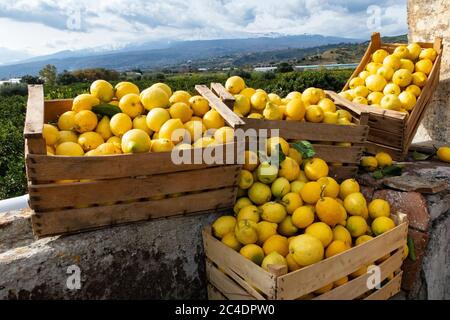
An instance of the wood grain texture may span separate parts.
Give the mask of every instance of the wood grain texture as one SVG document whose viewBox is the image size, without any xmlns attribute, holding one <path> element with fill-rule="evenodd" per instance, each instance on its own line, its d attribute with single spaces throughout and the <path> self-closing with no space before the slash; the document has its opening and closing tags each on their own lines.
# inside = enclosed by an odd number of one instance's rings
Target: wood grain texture
<svg viewBox="0 0 450 320">
<path fill-rule="evenodd" d="M 233 110 L 235 99 L 233 95 L 229 93 L 221 83 L 211 83 L 211 91 L 221 99 L 224 103 L 226 105 L 232 110 Z"/>
<path fill-rule="evenodd" d="M 39 237 L 62 234 L 67 234 L 96 229 L 101 227 L 110 226 L 126 223 L 162 218 L 186 214 L 197 214 L 207 211 L 224 209 L 233 207 L 235 200 L 235 187 L 229 187 L 222 189 L 207 191 L 200 193 L 184 195 L 176 198 L 168 198 L 160 200 L 134 202 L 125 204 L 117 204 L 109 206 L 102 206 L 58 211 L 36 212 L 32 215 L 33 232 Z"/>
<path fill-rule="evenodd" d="M 367 300 L 387 300 L 392 297 L 399 292 L 400 292 L 401 283 L 403 271 L 400 271 L 394 278 L 381 288 L 370 295 L 366 298 L 364 299 Z"/>
<path fill-rule="evenodd" d="M 44 121 L 44 93 L 42 85 L 28 85 L 28 97 L 26 115 L 24 129 L 24 134 L 25 138 L 42 138 L 42 133 Z"/>
</svg>

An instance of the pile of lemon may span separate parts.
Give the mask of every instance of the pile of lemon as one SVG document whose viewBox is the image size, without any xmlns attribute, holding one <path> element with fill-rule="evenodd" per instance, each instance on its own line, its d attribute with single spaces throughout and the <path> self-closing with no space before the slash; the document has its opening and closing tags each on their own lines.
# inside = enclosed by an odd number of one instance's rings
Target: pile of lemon
<svg viewBox="0 0 450 320">
<path fill-rule="evenodd" d="M 234 132 L 232 128 L 227 126 L 221 115 L 215 110 L 211 108 L 207 100 L 201 96 L 193 96 L 185 91 L 176 91 L 172 93 L 172 89 L 165 83 L 157 83 L 142 91 L 134 84 L 130 82 L 120 82 L 114 87 L 108 82 L 104 80 L 97 80 L 90 85 L 90 93 L 78 95 L 73 101 L 72 110 L 63 113 L 57 120 L 57 124 L 44 124 L 43 135 L 47 145 L 47 154 L 52 155 L 77 156 L 96 156 L 126 153 L 157 152 L 169 151 L 175 148 L 187 149 L 194 147 L 204 147 L 215 144 L 222 144 L 233 140 Z M 111 118 L 105 115 L 101 117 L 91 110 L 101 104 L 106 104 L 118 107 L 121 112 L 114 114 Z M 184 134 L 172 136 L 173 132 L 178 129 Z M 183 143 L 183 139 L 188 134 L 190 143 Z"/>
<path fill-rule="evenodd" d="M 381 199 L 375 199 L 368 203 L 361 191 L 358 182 L 353 179 L 347 179 L 340 184 L 334 179 L 328 176 L 329 169 L 325 161 L 319 158 L 305 159 L 282 138 L 277 138 L 267 140 L 268 151 L 273 152 L 275 145 L 280 144 L 282 151 L 286 156 L 278 168 L 267 162 L 259 163 L 257 155 L 250 151 L 246 151 L 246 162 L 240 175 L 238 199 L 234 207 L 234 215 L 220 216 L 212 225 L 213 235 L 226 245 L 268 271 L 268 265 L 284 265 L 291 272 L 341 253 L 384 233 L 396 226 L 392 217 L 389 203 Z M 357 271 L 314 292 L 321 294 L 347 282 L 351 278 L 358 277 L 366 272 L 368 265 L 364 265 Z M 376 262 L 387 259 L 389 255 Z M 408 251 L 405 246 L 405 258 Z"/>
<path fill-rule="evenodd" d="M 297 91 L 290 92 L 284 99 L 274 93 L 267 93 L 263 90 L 246 87 L 245 81 L 240 76 L 233 76 L 228 78 L 225 84 L 227 91 L 234 95 L 235 100 L 233 110 L 238 116 L 257 119 L 278 120 L 303 121 L 318 123 L 325 123 L 345 125 L 354 125 L 351 114 L 345 110 L 337 109 L 335 103 L 330 99 L 326 97 L 325 92 L 321 89 L 312 87 L 305 90 L 301 93 Z"/>
<path fill-rule="evenodd" d="M 396 47 L 392 54 L 383 49 L 378 49 L 372 54 L 371 61 L 359 75 L 351 80 L 349 84 L 350 89 L 339 93 L 342 96 L 348 100 L 361 104 L 374 106 L 386 109 L 408 113 L 413 109 L 420 94 L 427 81 L 432 69 L 437 56 L 436 50 L 432 48 L 428 48 L 422 49 L 420 45 L 416 43 L 412 43 L 406 46 L 401 45 Z"/>
<path fill-rule="evenodd" d="M 392 157 L 387 153 L 385 152 L 379 152 L 374 156 L 364 156 L 361 158 L 360 165 L 365 169 L 368 171 L 372 172 L 376 170 L 376 169 L 388 167 L 392 165 L 393 163 Z"/>
</svg>

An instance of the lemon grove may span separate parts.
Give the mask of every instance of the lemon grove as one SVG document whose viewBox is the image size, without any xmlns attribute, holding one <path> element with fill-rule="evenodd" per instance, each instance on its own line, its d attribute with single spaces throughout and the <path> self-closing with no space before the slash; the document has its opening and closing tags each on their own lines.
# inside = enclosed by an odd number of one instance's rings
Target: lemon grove
<svg viewBox="0 0 450 320">
<path fill-rule="evenodd" d="M 169 86 L 163 83 L 157 83 L 142 91 L 134 84 L 130 82 L 120 82 L 114 87 L 108 82 L 104 80 L 97 80 L 90 85 L 90 93 L 81 94 L 74 98 L 71 110 L 61 114 L 54 124 L 44 124 L 43 131 L 43 136 L 46 142 L 48 155 L 71 156 L 96 156 L 126 153 L 157 152 L 170 151 L 175 148 L 186 149 L 226 143 L 233 140 L 234 132 L 232 128 L 227 126 L 223 118 L 215 109 L 211 108 L 207 100 L 201 96 L 193 96 L 185 91 L 173 91 Z"/>
<path fill-rule="evenodd" d="M 420 95 L 423 88 L 426 84 L 434 63 L 437 57 L 437 52 L 432 48 L 422 48 L 418 43 L 412 43 L 406 46 L 404 45 L 397 46 L 391 54 L 387 51 L 383 49 L 379 49 L 374 52 L 371 57 L 371 61 L 366 65 L 365 69 L 361 72 L 349 82 L 349 89 L 339 93 L 343 97 L 353 102 L 365 105 L 369 105 L 380 108 L 408 113 L 413 109 Z"/>
<path fill-rule="evenodd" d="M 344 125 L 354 125 L 351 114 L 345 110 L 338 110 L 333 100 L 326 97 L 324 90 L 312 87 L 305 89 L 303 93 L 296 91 L 290 92 L 286 97 L 282 98 L 274 93 L 268 93 L 261 89 L 256 89 L 246 86 L 245 82 L 240 76 L 233 76 L 228 78 L 225 84 L 226 90 L 234 95 L 235 100 L 233 110 L 238 116 L 258 119 L 299 121 L 305 121 L 315 123 L 324 123 Z"/>
<path fill-rule="evenodd" d="M 255 163 L 258 156 L 251 151 L 246 151 L 245 157 L 246 161 L 239 177 L 239 186 L 238 197 L 234 207 L 234 214 L 219 217 L 212 225 L 213 235 L 226 245 L 268 271 L 268 265 L 284 265 L 291 272 L 346 251 L 394 228 L 396 224 L 392 217 L 389 203 L 382 199 L 374 199 L 369 202 L 364 197 L 356 180 L 348 179 L 339 184 L 336 180 L 328 176 L 329 168 L 325 161 L 319 158 L 303 159 L 300 153 L 281 137 L 267 140 L 267 148 L 272 152 L 277 149 L 284 154 L 278 168 L 260 159 Z M 357 277 L 367 272 L 368 265 L 364 265 L 355 272 L 315 292 L 321 294 L 347 282 L 351 278 Z M 404 247 L 404 259 L 408 253 L 408 247 Z M 387 256 L 372 263 L 379 263 L 389 257 Z"/>
</svg>

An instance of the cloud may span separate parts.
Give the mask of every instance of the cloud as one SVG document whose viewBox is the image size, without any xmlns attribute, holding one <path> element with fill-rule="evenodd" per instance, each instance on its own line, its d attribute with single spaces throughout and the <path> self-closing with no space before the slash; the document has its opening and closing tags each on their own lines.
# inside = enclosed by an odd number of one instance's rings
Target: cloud
<svg viewBox="0 0 450 320">
<path fill-rule="evenodd" d="M 31 48 L 31 54 L 40 54 L 69 49 L 80 49 L 88 47 L 117 47 L 129 43 L 164 39 L 177 40 L 245 37 L 272 33 L 289 34 L 301 34 L 305 33 L 349 37 L 368 38 L 373 30 L 367 26 L 368 19 L 373 18 L 367 8 L 372 5 L 377 5 L 378 12 L 376 29 L 386 35 L 406 34 L 406 0 L 245 0 L 194 0 L 190 1 L 178 0 L 96 0 L 15 0 L 14 2 L 0 3 L 0 28 L 14 30 L 0 39 L 0 46 L 16 49 Z"/>
</svg>

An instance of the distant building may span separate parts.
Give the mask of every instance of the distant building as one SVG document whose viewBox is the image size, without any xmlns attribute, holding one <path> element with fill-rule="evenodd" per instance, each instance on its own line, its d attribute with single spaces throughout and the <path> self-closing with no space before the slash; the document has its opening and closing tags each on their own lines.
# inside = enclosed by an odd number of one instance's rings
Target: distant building
<svg viewBox="0 0 450 320">
<path fill-rule="evenodd" d="M 229 71 L 232 69 L 229 67 L 224 67 L 226 68 L 222 68 L 222 71 Z"/>
<path fill-rule="evenodd" d="M 336 64 L 316 65 L 305 65 L 295 66 L 293 67 L 295 71 L 300 71 L 318 69 L 352 69 L 357 67 L 359 63 L 350 63 L 346 64 Z"/>
<path fill-rule="evenodd" d="M 268 72 L 277 70 L 277 67 L 256 67 L 255 66 L 254 71 L 259 72 Z"/>
<path fill-rule="evenodd" d="M 10 78 L 12 79 L 0 81 L 0 85 L 2 85 L 6 83 L 13 84 L 19 84 L 21 82 L 21 78 Z"/>
<path fill-rule="evenodd" d="M 207 68 L 198 68 L 197 70 L 201 72 L 204 72 L 210 70 Z"/>
<path fill-rule="evenodd" d="M 126 71 L 128 72 L 124 72 L 124 73 L 126 77 L 126 78 L 131 79 L 140 79 L 142 77 L 142 73 L 133 71 Z"/>
</svg>

